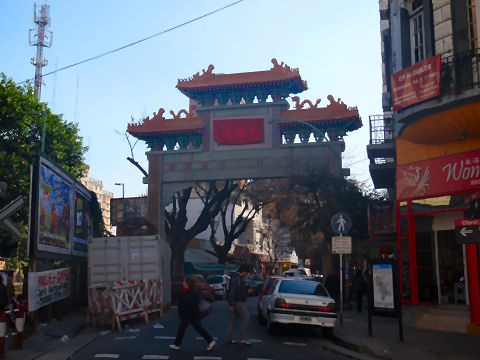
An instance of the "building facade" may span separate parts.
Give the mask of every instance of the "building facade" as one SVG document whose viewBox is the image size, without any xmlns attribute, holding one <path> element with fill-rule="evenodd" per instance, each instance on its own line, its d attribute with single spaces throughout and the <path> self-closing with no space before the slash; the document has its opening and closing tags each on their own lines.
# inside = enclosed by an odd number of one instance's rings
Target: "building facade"
<svg viewBox="0 0 480 360">
<path fill-rule="evenodd" d="M 111 226 L 110 200 L 114 197 L 113 193 L 108 191 L 104 190 L 102 181 L 89 177 L 89 169 L 87 169 L 87 173 L 85 177 L 81 178 L 80 181 L 87 189 L 94 192 L 97 196 L 98 202 L 100 206 L 106 230 L 113 234 L 115 233 L 112 224 Z"/>
<path fill-rule="evenodd" d="M 479 250 L 476 234 L 467 224 L 465 236 L 459 234 L 461 219 L 479 219 L 480 177 L 480 63 L 478 27 L 480 7 L 475 0 L 380 0 L 380 18 L 383 84 L 382 98 L 383 114 L 370 116 L 370 128 L 371 136 L 367 151 L 370 161 L 370 171 L 375 187 L 390 189 L 395 201 L 397 242 L 401 281 L 402 301 L 409 304 L 466 304 L 469 308 L 471 325 L 480 323 Z"/>
</svg>

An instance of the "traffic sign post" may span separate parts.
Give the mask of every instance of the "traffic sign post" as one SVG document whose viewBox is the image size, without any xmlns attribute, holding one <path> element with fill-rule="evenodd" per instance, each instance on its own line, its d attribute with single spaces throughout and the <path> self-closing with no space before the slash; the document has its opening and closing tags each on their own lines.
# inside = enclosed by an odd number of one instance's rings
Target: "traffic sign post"
<svg viewBox="0 0 480 360">
<path fill-rule="evenodd" d="M 332 217 L 331 222 L 331 226 L 334 232 L 335 232 L 339 234 L 343 234 L 348 233 L 352 225 L 352 222 L 349 216 L 345 213 L 337 213 Z"/>
<path fill-rule="evenodd" d="M 455 233 L 457 242 L 464 244 L 473 243 L 480 244 L 480 219 L 466 220 L 455 220 Z"/>
<path fill-rule="evenodd" d="M 343 324 L 343 258 L 342 254 L 351 254 L 351 237 L 345 237 L 341 235 L 344 233 L 348 233 L 352 225 L 352 222 L 349 216 L 345 213 L 336 213 L 331 219 L 331 226 L 334 232 L 340 234 L 340 236 L 332 237 L 332 253 L 339 254 L 340 259 L 340 324 Z"/>
</svg>

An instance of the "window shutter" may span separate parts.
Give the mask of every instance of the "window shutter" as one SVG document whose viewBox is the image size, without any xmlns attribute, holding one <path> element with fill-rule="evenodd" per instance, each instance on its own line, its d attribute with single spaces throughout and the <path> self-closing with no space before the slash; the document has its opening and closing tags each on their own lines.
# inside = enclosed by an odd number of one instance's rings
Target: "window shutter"
<svg viewBox="0 0 480 360">
<path fill-rule="evenodd" d="M 452 20 L 455 60 L 454 66 L 455 68 L 455 75 L 456 89 L 457 91 L 469 86 L 472 81 L 472 73 L 471 56 L 469 56 L 468 25 L 467 0 L 456 0 L 451 2 Z"/>
<path fill-rule="evenodd" d="M 423 7 L 424 33 L 425 55 L 425 59 L 435 55 L 435 47 L 434 43 L 435 39 L 434 35 L 433 18 L 433 9 L 431 0 L 423 0 L 422 5 L 423 3 Z"/>
<path fill-rule="evenodd" d="M 402 54 L 402 69 L 407 67 L 411 65 L 411 56 L 410 33 L 410 19 L 409 14 L 407 9 L 401 7 L 400 12 L 401 32 Z"/>
</svg>

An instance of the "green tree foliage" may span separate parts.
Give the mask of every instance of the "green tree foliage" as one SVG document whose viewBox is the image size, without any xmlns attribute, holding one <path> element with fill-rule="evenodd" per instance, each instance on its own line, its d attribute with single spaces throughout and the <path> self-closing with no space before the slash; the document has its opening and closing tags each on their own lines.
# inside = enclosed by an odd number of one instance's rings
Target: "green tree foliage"
<svg viewBox="0 0 480 360">
<path fill-rule="evenodd" d="M 41 148 L 41 140 L 44 116 L 46 111 L 46 127 L 45 154 L 59 164 L 66 170 L 75 177 L 80 177 L 84 172 L 86 167 L 83 162 L 87 147 L 84 147 L 79 132 L 78 125 L 64 120 L 61 115 L 53 114 L 45 104 L 38 101 L 33 88 L 30 84 L 17 87 L 12 79 L 7 78 L 5 74 L 0 73 L 0 181 L 6 182 L 8 186 L 6 193 L 0 200 L 0 207 L 4 206 L 19 195 L 23 196 L 26 205 L 10 218 L 14 221 L 21 224 L 27 224 L 28 216 L 28 199 L 30 183 L 30 165 L 33 164 Z"/>
<path fill-rule="evenodd" d="M 90 205 L 93 227 L 93 237 L 100 237 L 111 236 L 110 232 L 106 229 L 101 209 L 96 193 L 90 190 L 91 197 L 91 201 Z"/>
</svg>

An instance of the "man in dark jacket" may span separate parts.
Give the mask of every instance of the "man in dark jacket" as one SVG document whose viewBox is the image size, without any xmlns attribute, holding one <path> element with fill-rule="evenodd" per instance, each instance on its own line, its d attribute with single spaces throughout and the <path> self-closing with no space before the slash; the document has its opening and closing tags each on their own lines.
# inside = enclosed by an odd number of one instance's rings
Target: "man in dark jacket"
<svg viewBox="0 0 480 360">
<path fill-rule="evenodd" d="M 211 351 L 216 344 L 216 343 L 212 336 L 202 327 L 199 308 L 199 297 L 195 290 L 195 280 L 192 278 L 186 278 L 183 283 L 183 291 L 178 296 L 178 311 L 181 321 L 179 326 L 174 344 L 170 345 L 170 348 L 174 350 L 180 350 L 181 345 L 186 328 L 190 323 L 198 333 L 204 337 L 208 344 L 206 350 Z"/>
<path fill-rule="evenodd" d="M 237 342 L 233 338 L 233 330 L 239 319 L 241 319 L 240 330 L 239 328 L 240 336 L 240 343 L 249 345 L 252 343 L 246 339 L 246 331 L 249 320 L 250 317 L 245 303 L 248 295 L 248 289 L 243 278 L 249 273 L 249 266 L 246 264 L 241 264 L 239 268 L 238 272 L 233 274 L 229 284 L 229 291 L 228 295 L 229 309 L 232 313 L 232 317 L 228 327 L 226 338 L 227 344 L 233 344 Z"/>
</svg>

